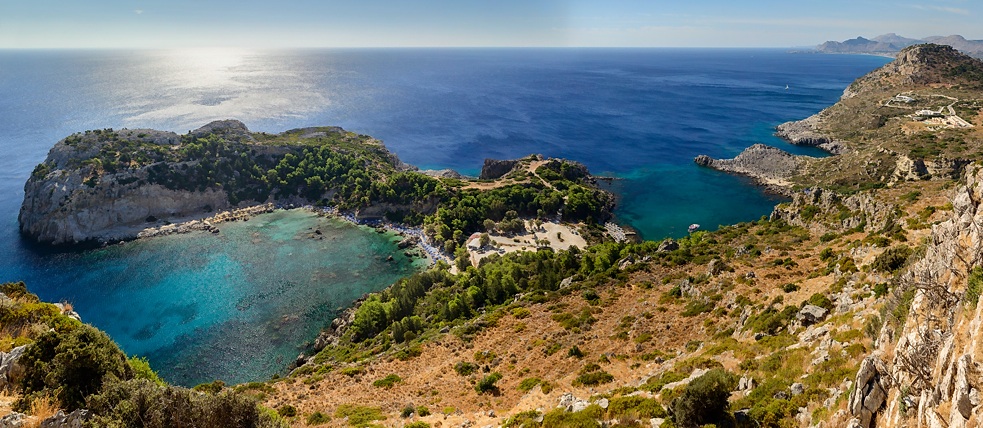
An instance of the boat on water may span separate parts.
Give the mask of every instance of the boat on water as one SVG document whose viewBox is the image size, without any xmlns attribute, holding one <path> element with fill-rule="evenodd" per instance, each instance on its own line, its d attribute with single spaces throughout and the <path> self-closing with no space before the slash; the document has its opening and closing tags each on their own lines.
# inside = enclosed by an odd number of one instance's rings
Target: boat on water
<svg viewBox="0 0 983 428">
<path fill-rule="evenodd" d="M 693 224 L 691 224 L 688 228 L 688 232 L 691 233 L 695 232 L 696 231 L 700 228 L 700 225 L 695 223 Z"/>
</svg>

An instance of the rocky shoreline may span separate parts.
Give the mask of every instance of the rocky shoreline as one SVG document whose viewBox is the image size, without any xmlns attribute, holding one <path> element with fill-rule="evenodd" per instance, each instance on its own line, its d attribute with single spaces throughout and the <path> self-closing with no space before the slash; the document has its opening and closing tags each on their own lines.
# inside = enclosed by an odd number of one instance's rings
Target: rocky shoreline
<svg viewBox="0 0 983 428">
<path fill-rule="evenodd" d="M 163 225 L 147 228 L 137 234 L 136 239 L 159 237 L 168 235 L 188 233 L 196 231 L 203 231 L 213 233 L 219 233 L 218 228 L 214 226 L 225 222 L 246 221 L 257 215 L 272 212 L 277 208 L 271 203 L 259 205 L 219 212 L 213 216 L 201 220 L 196 219 L 183 222 L 173 223 L 168 223 Z"/>
<path fill-rule="evenodd" d="M 697 156 L 693 161 L 698 165 L 726 172 L 747 176 L 770 192 L 787 196 L 791 195 L 792 179 L 805 160 L 797 156 L 776 148 L 762 144 L 756 144 L 747 148 L 734 158 L 730 159 L 715 159 L 705 155 Z"/>
<path fill-rule="evenodd" d="M 826 151 L 834 155 L 842 154 L 848 151 L 846 144 L 841 141 L 832 138 L 818 131 L 821 118 L 819 113 L 802 120 L 786 122 L 777 126 L 775 135 L 785 140 L 794 145 L 816 147 Z"/>
</svg>

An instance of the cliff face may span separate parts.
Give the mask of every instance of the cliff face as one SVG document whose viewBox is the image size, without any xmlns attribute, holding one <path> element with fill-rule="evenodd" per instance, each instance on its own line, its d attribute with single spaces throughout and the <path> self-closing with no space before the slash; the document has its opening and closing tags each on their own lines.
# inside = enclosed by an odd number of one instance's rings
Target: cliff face
<svg viewBox="0 0 983 428">
<path fill-rule="evenodd" d="M 983 387 L 983 307 L 976 302 L 983 277 L 972 274 L 973 269 L 983 265 L 983 169 L 977 166 L 967 171 L 964 187 L 958 190 L 952 202 L 954 211 L 951 219 L 935 226 L 927 244 L 925 257 L 918 261 L 901 277 L 899 288 L 913 294 L 907 314 L 896 323 L 885 323 L 874 350 L 861 367 L 849 406 L 854 419 L 851 426 L 868 427 L 971 427 L 983 423 L 980 392 Z M 904 307 L 906 299 L 901 298 L 897 307 Z"/>
<path fill-rule="evenodd" d="M 177 220 L 189 217 L 206 217 L 210 211 L 229 208 L 228 196 L 223 190 L 207 189 L 201 192 L 172 190 L 156 184 L 146 184 L 149 167 L 122 169 L 115 173 L 99 174 L 97 164 L 90 162 L 107 142 L 87 141 L 76 143 L 64 138 L 51 149 L 45 161 L 25 184 L 25 196 L 18 217 L 22 233 L 39 242 L 54 244 L 72 244 L 87 241 L 99 241 L 103 242 L 132 238 L 142 229 L 156 225 L 159 220 Z M 179 137 L 173 133 L 145 130 L 121 131 L 124 137 L 132 137 L 164 147 L 171 147 L 177 144 Z"/>
<path fill-rule="evenodd" d="M 412 168 L 402 163 L 377 140 L 333 127 L 295 129 L 278 134 L 252 133 L 240 121 L 227 120 L 210 123 L 186 135 L 150 130 L 97 130 L 74 134 L 58 142 L 25 184 L 25 196 L 19 215 L 20 231 L 32 240 L 55 245 L 88 242 L 97 243 L 136 238 L 142 230 L 209 217 L 217 211 L 278 201 L 285 204 L 332 203 L 340 208 L 380 216 L 396 211 L 431 212 L 434 208 L 431 201 L 402 201 L 397 191 L 415 185 L 414 178 L 399 174 Z M 385 181 L 394 175 L 399 176 L 391 182 Z"/>
</svg>

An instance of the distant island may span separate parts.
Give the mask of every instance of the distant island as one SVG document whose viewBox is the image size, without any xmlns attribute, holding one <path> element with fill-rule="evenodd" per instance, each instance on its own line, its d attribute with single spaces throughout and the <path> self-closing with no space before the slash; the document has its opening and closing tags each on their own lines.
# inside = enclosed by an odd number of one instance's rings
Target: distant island
<svg viewBox="0 0 983 428">
<path fill-rule="evenodd" d="M 968 55 L 979 58 L 983 58 L 983 40 L 968 40 L 960 35 L 938 36 L 931 36 L 918 39 L 904 37 L 893 33 L 888 33 L 869 39 L 860 36 L 856 38 L 843 41 L 829 41 L 817 46 L 815 50 L 820 53 L 846 53 L 884 55 L 893 57 L 903 49 L 911 45 L 930 43 L 940 45 L 948 45 Z"/>
</svg>

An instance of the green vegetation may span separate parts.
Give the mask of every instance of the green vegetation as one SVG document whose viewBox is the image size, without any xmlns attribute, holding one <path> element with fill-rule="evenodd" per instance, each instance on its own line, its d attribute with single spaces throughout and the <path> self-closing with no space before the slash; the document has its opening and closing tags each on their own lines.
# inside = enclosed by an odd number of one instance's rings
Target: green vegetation
<svg viewBox="0 0 983 428">
<path fill-rule="evenodd" d="M 11 299 L 0 306 L 0 330 L 9 336 L 12 328 L 29 334 L 13 337 L 13 343 L 29 345 L 20 360 L 25 370 L 18 386 L 21 394 L 14 407 L 21 411 L 30 411 L 32 402 L 54 398 L 56 406 L 67 411 L 84 408 L 92 412 L 92 426 L 121 427 L 137 426 L 156 428 L 179 426 L 240 427 L 277 427 L 282 425 L 277 415 L 262 411 L 255 401 L 238 390 L 224 389 L 219 381 L 208 385 L 218 386 L 201 393 L 184 388 L 166 385 L 143 358 L 128 358 L 106 334 L 92 327 L 65 316 L 53 305 L 39 302 L 38 298 L 29 292 L 23 283 L 0 284 L 0 292 Z M 36 337 L 32 331 L 42 331 Z"/>
<path fill-rule="evenodd" d="M 373 382 L 373 386 L 381 388 L 390 389 L 396 384 L 401 382 L 402 378 L 399 376 L 394 374 L 390 374 L 383 378 L 377 380 Z"/>
<path fill-rule="evenodd" d="M 475 390 L 480 394 L 488 393 L 492 393 L 496 395 L 499 393 L 499 389 L 496 383 L 504 377 L 498 372 L 494 372 L 481 379 L 475 386 Z"/>
<path fill-rule="evenodd" d="M 595 386 L 611 382 L 614 380 L 614 376 L 605 371 L 596 363 L 592 363 L 585 366 L 578 372 L 578 376 L 573 382 L 573 386 Z"/>
<path fill-rule="evenodd" d="M 694 428 L 712 424 L 719 426 L 733 426 L 733 417 L 730 413 L 728 400 L 730 393 L 738 382 L 734 375 L 721 369 L 714 369 L 695 379 L 686 386 L 681 395 L 673 401 L 672 412 L 677 426 L 681 428 Z"/>
<path fill-rule="evenodd" d="M 348 425 L 355 427 L 364 427 L 375 421 L 385 420 L 386 418 L 383 414 L 380 408 L 376 407 L 365 406 L 349 404 L 342 404 L 337 407 L 335 414 L 335 418 L 348 418 Z"/>
</svg>

